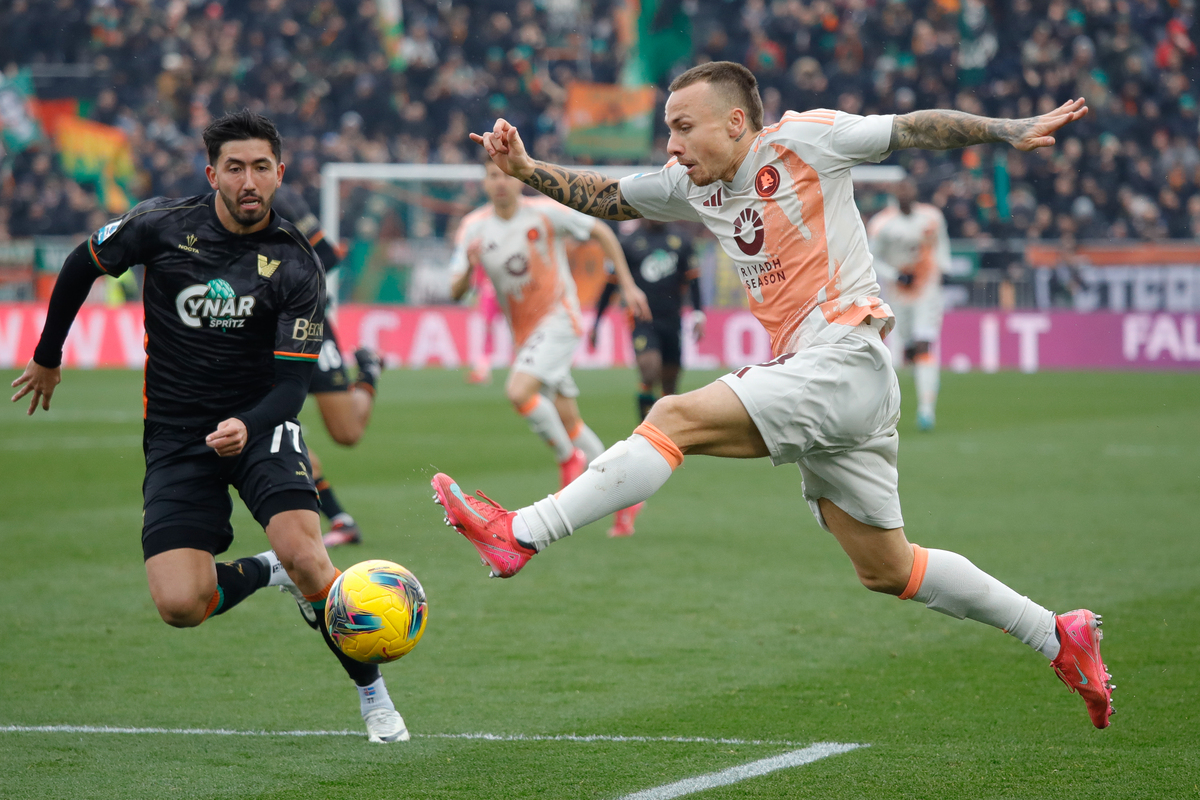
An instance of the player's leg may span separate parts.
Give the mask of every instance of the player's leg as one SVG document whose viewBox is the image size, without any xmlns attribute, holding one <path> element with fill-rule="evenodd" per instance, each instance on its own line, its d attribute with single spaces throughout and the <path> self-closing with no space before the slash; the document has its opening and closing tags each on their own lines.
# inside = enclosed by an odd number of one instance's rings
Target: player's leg
<svg viewBox="0 0 1200 800">
<path fill-rule="evenodd" d="M 541 394 L 543 382 L 536 376 L 513 369 L 509 374 L 505 387 L 506 395 L 516 411 L 525 419 L 531 430 L 550 446 L 558 463 L 562 464 L 572 457 L 576 449 L 573 444 L 554 403 Z"/>
<path fill-rule="evenodd" d="M 347 373 L 333 326 L 326 321 L 320 354 L 309 388 L 310 393 L 316 398 L 324 424 L 334 441 L 347 446 L 353 446 L 360 440 L 371 418 L 378 379 L 381 373 L 382 363 L 378 355 L 368 348 L 361 348 L 354 354 L 358 365 L 357 377 L 352 381 Z"/>
<path fill-rule="evenodd" d="M 681 337 L 681 322 L 675 321 L 665 321 L 658 324 L 661 359 L 661 383 L 663 396 L 677 394 L 679 377 L 681 370 L 682 342 Z"/>
<path fill-rule="evenodd" d="M 644 421 L 657 398 L 656 389 L 661 381 L 662 358 L 656 329 L 653 321 L 643 320 L 635 323 L 631 334 L 640 383 L 636 401 L 640 420 Z"/>
<path fill-rule="evenodd" d="M 574 389 L 574 394 L 564 394 L 562 385 L 554 395 L 554 405 L 574 447 L 582 452 L 588 464 L 605 451 L 601 438 L 585 423 L 580 413 L 576 397 L 578 389 Z"/>
<path fill-rule="evenodd" d="M 936 344 L 940 336 L 943 317 L 943 298 L 940 284 L 933 283 L 923 291 L 918 301 L 914 303 L 911 312 L 913 318 L 912 331 L 914 341 L 912 358 L 914 379 L 918 402 L 917 419 L 920 430 L 932 430 L 936 421 L 936 407 L 940 383 L 940 368 Z"/>
<path fill-rule="evenodd" d="M 362 542 L 361 532 L 355 520 L 341 505 L 331 485 L 326 477 L 322 462 L 314 451 L 309 448 L 309 456 L 312 466 L 313 477 L 320 501 L 320 511 L 331 521 L 332 529 L 322 538 L 326 547 L 333 547 L 348 544 L 357 544 Z"/>
</svg>

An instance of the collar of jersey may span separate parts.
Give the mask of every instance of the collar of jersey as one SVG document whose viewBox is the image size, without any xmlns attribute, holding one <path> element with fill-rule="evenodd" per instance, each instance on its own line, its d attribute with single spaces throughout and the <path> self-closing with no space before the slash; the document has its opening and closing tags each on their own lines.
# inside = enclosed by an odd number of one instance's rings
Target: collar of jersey
<svg viewBox="0 0 1200 800">
<path fill-rule="evenodd" d="M 736 193 L 743 191 L 749 187 L 755 154 L 755 150 L 753 148 L 747 152 L 732 181 L 730 182 L 721 181 L 728 191 Z"/>
</svg>

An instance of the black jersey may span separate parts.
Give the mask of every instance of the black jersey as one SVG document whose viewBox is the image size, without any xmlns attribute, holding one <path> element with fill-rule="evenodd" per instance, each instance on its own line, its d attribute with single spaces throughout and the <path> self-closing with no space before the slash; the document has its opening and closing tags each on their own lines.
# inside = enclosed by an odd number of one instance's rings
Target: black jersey
<svg viewBox="0 0 1200 800">
<path fill-rule="evenodd" d="M 639 230 L 631 235 L 620 237 L 620 242 L 635 283 L 645 293 L 654 319 L 663 320 L 680 317 L 683 291 L 688 282 L 696 278 L 697 273 L 692 264 L 693 254 L 691 246 L 679 236 L 668 231 L 655 231 Z"/>
<path fill-rule="evenodd" d="M 216 216 L 214 194 L 178 199 L 152 198 L 93 234 L 87 245 L 93 261 L 103 272 L 116 277 L 135 264 L 145 264 L 144 301 L 147 357 L 144 396 L 146 419 L 177 425 L 208 425 L 254 407 L 274 385 L 274 359 L 317 361 L 324 324 L 325 280 L 320 260 L 295 226 L 274 212 L 266 229 L 244 236 L 229 232 Z"/>
</svg>

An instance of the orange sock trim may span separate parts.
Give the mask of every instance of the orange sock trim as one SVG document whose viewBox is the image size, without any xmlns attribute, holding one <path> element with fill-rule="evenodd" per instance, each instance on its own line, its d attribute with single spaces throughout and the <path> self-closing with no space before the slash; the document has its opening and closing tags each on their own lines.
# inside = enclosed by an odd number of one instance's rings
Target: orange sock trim
<svg viewBox="0 0 1200 800">
<path fill-rule="evenodd" d="M 318 492 L 326 490 L 330 488 L 330 485 L 326 479 L 320 478 L 315 481 L 315 487 Z"/>
<path fill-rule="evenodd" d="M 373 399 L 376 394 L 376 387 L 365 381 L 359 381 L 354 384 L 354 388 L 368 392 Z"/>
<path fill-rule="evenodd" d="M 914 561 L 911 574 L 907 584 L 899 599 L 904 600 L 912 599 L 918 591 L 923 581 L 926 572 L 928 559 L 928 550 L 914 543 L 912 545 L 914 557 Z"/>
<path fill-rule="evenodd" d="M 541 394 L 535 394 L 529 401 L 517 407 L 518 413 L 522 416 L 528 416 L 541 402 Z"/>
<path fill-rule="evenodd" d="M 218 587 L 214 592 L 206 608 L 202 621 L 207 620 L 212 615 L 219 605 L 221 601 L 222 595 Z"/>
<path fill-rule="evenodd" d="M 335 568 L 334 575 L 321 591 L 312 595 L 304 595 L 305 599 L 311 603 L 317 603 L 322 602 L 327 599 L 331 588 L 333 584 L 342 573 Z"/>
<path fill-rule="evenodd" d="M 568 433 L 569 438 L 573 440 L 578 438 L 584 428 L 584 424 L 582 420 L 579 420 L 573 428 Z"/>
<path fill-rule="evenodd" d="M 667 435 L 651 423 L 643 422 L 635 429 L 634 433 L 642 436 L 647 439 L 650 443 L 668 462 L 673 470 L 682 464 L 684 457 L 681 451 Z"/>
<path fill-rule="evenodd" d="M 927 353 L 916 354 L 912 359 L 914 364 L 923 364 L 934 363 L 934 357 L 932 353 L 925 352 Z"/>
</svg>

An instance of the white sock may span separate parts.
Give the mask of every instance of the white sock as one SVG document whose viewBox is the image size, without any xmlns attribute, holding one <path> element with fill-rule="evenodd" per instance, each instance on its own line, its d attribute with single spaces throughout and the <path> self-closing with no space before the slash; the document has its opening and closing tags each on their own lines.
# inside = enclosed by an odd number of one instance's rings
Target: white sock
<svg viewBox="0 0 1200 800">
<path fill-rule="evenodd" d="M 571 439 L 573 445 L 584 453 L 589 464 L 604 452 L 605 448 L 600 438 L 584 423 L 580 422 L 575 434 Z"/>
<path fill-rule="evenodd" d="M 554 405 L 546 400 L 540 395 L 535 395 L 528 406 L 520 412 L 525 418 L 531 429 L 541 437 L 554 450 L 557 461 L 562 463 L 571 457 L 575 449 Z"/>
<path fill-rule="evenodd" d="M 353 517 L 347 512 L 341 512 L 333 517 L 331 520 L 332 523 L 340 523 L 347 526 L 353 526 L 355 523 Z"/>
<path fill-rule="evenodd" d="M 923 413 L 933 414 L 935 411 L 940 381 L 940 369 L 937 362 L 932 357 L 914 364 L 914 381 L 917 395 L 919 411 Z"/>
<path fill-rule="evenodd" d="M 969 618 L 1003 630 L 1051 659 L 1057 656 L 1059 648 L 1054 614 L 985 573 L 963 556 L 943 550 L 925 549 L 927 560 L 923 579 L 911 598 L 925 604 L 928 608 L 958 619 Z"/>
<path fill-rule="evenodd" d="M 381 676 L 368 686 L 357 686 L 360 699 L 360 711 L 364 717 L 371 711 L 381 708 L 396 710 L 392 701 L 391 701 L 382 676 Z"/>
<path fill-rule="evenodd" d="M 270 575 L 267 586 L 272 586 L 283 585 L 291 583 L 290 579 L 278 558 L 272 549 L 256 555 L 257 558 L 265 563 L 270 571 Z"/>
<path fill-rule="evenodd" d="M 668 480 L 675 466 L 644 436 L 636 433 L 629 438 L 616 443 L 592 462 L 584 473 L 556 496 L 552 495 L 518 511 L 513 527 L 516 538 L 524 545 L 540 551 L 552 542 L 569 535 L 581 527 L 650 497 Z M 677 463 L 683 461 L 680 453 Z"/>
</svg>

